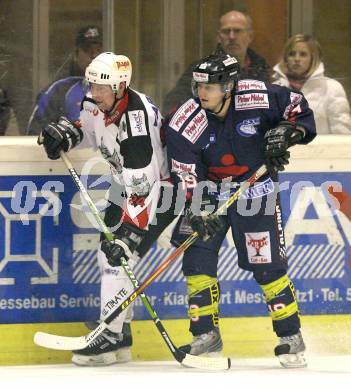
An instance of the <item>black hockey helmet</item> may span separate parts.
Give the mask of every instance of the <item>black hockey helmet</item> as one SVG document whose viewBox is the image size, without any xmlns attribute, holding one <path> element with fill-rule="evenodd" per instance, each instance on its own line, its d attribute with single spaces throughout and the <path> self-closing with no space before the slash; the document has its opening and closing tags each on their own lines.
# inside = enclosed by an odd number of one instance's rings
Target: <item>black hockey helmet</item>
<svg viewBox="0 0 351 390">
<path fill-rule="evenodd" d="M 193 69 L 193 74 L 192 83 L 193 93 L 196 95 L 194 92 L 197 83 L 209 83 L 213 84 L 216 83 L 223 85 L 227 84 L 231 82 L 236 85 L 239 78 L 240 72 L 240 66 L 237 60 L 233 57 L 228 54 L 220 53 L 216 53 L 202 59 Z"/>
</svg>

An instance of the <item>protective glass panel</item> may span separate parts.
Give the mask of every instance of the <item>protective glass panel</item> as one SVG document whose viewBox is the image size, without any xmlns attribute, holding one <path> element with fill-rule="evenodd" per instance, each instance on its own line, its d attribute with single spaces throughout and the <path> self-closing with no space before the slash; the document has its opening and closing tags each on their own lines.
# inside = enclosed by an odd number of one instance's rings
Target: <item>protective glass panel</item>
<svg viewBox="0 0 351 390">
<path fill-rule="evenodd" d="M 350 32 L 351 28 L 350 22 L 351 8 L 351 3 L 346 0 L 339 0 L 335 3 L 325 0 L 318 0 L 313 3 L 313 34 L 318 40 L 321 46 L 323 59 L 327 76 L 334 78 L 340 82 L 344 87 L 350 100 L 351 97 L 351 79 L 350 75 L 351 49 L 351 36 Z"/>
<path fill-rule="evenodd" d="M 79 71 L 74 63 L 77 59 L 77 55 L 83 57 L 85 53 L 77 53 L 77 40 L 79 41 L 77 35 L 78 31 L 89 26 L 98 27 L 102 33 L 102 0 L 90 0 L 89 2 L 82 0 L 77 0 L 73 1 L 67 0 L 51 1 L 49 7 L 49 76 L 50 80 L 54 80 L 68 76 L 79 75 L 84 75 L 78 64 Z M 85 58 L 79 58 L 83 67 L 88 64 L 91 60 L 90 48 L 85 48 L 86 53 Z M 81 47 L 85 45 L 82 41 L 82 37 L 80 37 Z M 89 30 L 87 33 L 89 37 Z"/>
<path fill-rule="evenodd" d="M 72 66 L 77 53 L 75 43 L 77 32 L 80 28 L 88 25 L 97 26 L 109 36 L 106 42 L 114 42 L 113 47 L 104 48 L 128 55 L 133 63 L 132 87 L 149 95 L 165 115 L 172 106 L 191 94 L 189 75 L 191 65 L 200 58 L 213 52 L 220 41 L 228 50 L 241 44 L 233 42 L 228 44 L 229 35 L 237 42 L 244 33 L 225 29 L 220 33 L 220 16 L 233 9 L 249 13 L 252 19 L 253 33 L 249 47 L 265 59 L 271 69 L 282 57 L 284 44 L 289 36 L 299 33 L 312 34 L 319 42 L 322 49 L 326 75 L 339 81 L 349 97 L 351 92 L 351 82 L 348 70 L 350 51 L 344 49 L 350 45 L 350 26 L 348 18 L 351 5 L 347 0 L 341 0 L 332 4 L 327 0 L 296 2 L 285 0 L 272 0 L 268 1 L 246 0 L 222 0 L 218 1 L 206 0 L 175 1 L 163 0 L 123 0 L 107 1 L 97 0 L 85 1 L 15 0 L 2 0 L 0 4 L 1 17 L 0 34 L 0 74 L 1 102 L 3 109 L 0 134 L 24 134 L 38 93 L 56 79 L 77 73 Z M 104 12 L 112 22 L 113 29 L 102 23 Z M 180 78 L 188 68 L 188 79 Z M 86 55 L 85 64 L 92 58 Z M 167 96 L 171 91 L 176 97 Z M 173 91 L 178 82 L 178 89 Z"/>
<path fill-rule="evenodd" d="M 164 116 L 191 96 L 192 67 L 202 58 L 218 50 L 236 56 L 241 66 L 241 78 L 272 81 L 300 90 L 304 93 L 315 115 L 319 135 L 311 145 L 293 148 L 289 168 L 281 174 L 282 186 L 281 202 L 289 267 L 288 272 L 294 283 L 297 300 L 302 313 L 311 327 L 307 334 L 317 336 L 313 346 L 332 353 L 350 354 L 350 342 L 344 342 L 351 326 L 351 275 L 350 268 L 351 206 L 350 139 L 351 125 L 347 96 L 351 99 L 351 80 L 349 66 L 351 59 L 351 0 L 0 0 L 0 152 L 0 334 L 0 364 L 48 363 L 69 362 L 71 354 L 56 355 L 33 346 L 33 330 L 46 330 L 53 334 L 82 335 L 88 331 L 80 323 L 99 319 L 101 270 L 97 258 L 100 236 L 92 219 L 62 161 L 51 161 L 37 144 L 37 136 L 47 124 L 63 115 L 73 122 L 80 117 L 81 102 L 87 90 L 83 76 L 86 65 L 102 50 L 127 55 L 133 63 L 132 88 L 151 97 Z M 225 344 L 225 350 L 232 356 L 261 353 L 256 340 L 267 340 L 267 317 L 257 324 L 252 316 L 267 316 L 267 309 L 261 290 L 251 274 L 238 267 L 238 255 L 247 252 L 250 263 L 260 265 L 271 262 L 270 243 L 279 236 L 252 227 L 253 233 L 247 233 L 248 240 L 235 248 L 230 230 L 219 251 L 218 276 L 221 286 L 220 317 L 248 317 L 251 322 L 239 328 L 226 321 L 221 321 L 223 336 L 235 334 L 238 342 Z M 85 169 L 90 172 L 86 185 L 100 211 L 106 204 L 110 168 L 118 174 L 127 160 L 123 141 L 137 138 L 130 154 L 145 162 L 149 150 L 154 151 L 159 143 L 143 144 L 146 135 L 144 111 L 137 109 L 121 121 L 118 131 L 112 125 L 123 110 L 99 112 L 98 107 L 90 106 L 85 110 L 91 121 L 92 136 L 83 138 L 88 142 L 101 141 L 96 152 L 90 149 L 74 151 L 69 155 L 80 174 Z M 267 100 L 258 108 L 256 101 L 268 99 L 261 82 L 242 83 L 241 106 L 237 104 L 229 128 L 245 151 L 240 157 L 230 154 L 226 144 L 222 150 L 208 148 L 221 137 L 209 132 L 208 143 L 201 153 L 209 172 L 224 175 L 238 172 L 242 159 L 256 150 L 250 143 L 265 118 L 265 127 L 275 126 L 279 123 L 266 115 Z M 188 342 L 187 293 L 183 271 L 179 261 L 152 282 L 147 291 L 161 318 L 184 320 L 184 327 L 169 321 L 173 333 L 180 335 L 177 346 Z M 133 355 L 139 359 L 166 360 L 171 356 L 150 331 L 146 321 L 132 323 L 135 339 Z M 204 112 L 194 114 L 195 104 L 189 103 L 174 121 L 180 140 L 196 143 L 205 130 Z M 163 248 L 160 239 L 133 270 L 139 280 L 146 280 L 173 250 Z M 185 173 L 184 184 L 194 185 L 192 174 L 196 167 L 190 152 L 182 162 L 186 147 L 168 142 L 168 153 L 178 151 L 171 159 L 173 172 Z M 133 173 L 129 187 L 133 188 L 133 204 L 142 205 L 150 184 L 142 167 L 137 174 Z M 270 178 L 246 192 L 253 201 L 273 191 Z M 292 92 L 281 106 L 286 118 L 295 101 L 297 111 L 302 108 Z M 135 320 L 146 320 L 149 316 L 141 301 L 135 300 Z M 100 156 L 100 152 L 110 165 L 90 166 L 90 158 Z M 101 107 L 112 107 L 116 99 L 107 85 L 104 89 L 109 102 L 104 106 L 96 99 Z M 290 38 L 299 34 L 304 44 L 285 47 Z M 310 48 L 319 46 L 309 36 L 319 41 L 323 66 Z M 168 246 L 174 225 L 170 225 L 161 240 Z M 152 106 L 155 122 L 153 135 L 158 136 L 158 110 Z M 279 209 L 272 208 L 276 213 L 280 241 L 282 237 Z M 126 188 L 117 187 L 118 197 L 125 199 Z M 109 269 L 101 274 L 112 278 L 115 272 Z M 66 123 L 76 140 L 79 132 Z M 271 310 L 280 310 L 279 304 L 268 304 Z M 120 299 L 118 294 L 109 303 L 112 307 Z M 112 143 L 95 135 L 101 131 Z M 106 81 L 109 74 L 102 72 L 98 76 Z M 233 10 L 237 11 L 237 22 L 232 22 Z M 102 120 L 97 132 L 95 117 Z M 267 356 L 272 357 L 272 346 L 267 349 Z M 30 137 L 7 137 L 13 135 L 34 135 Z M 123 68 L 130 64 L 116 62 Z M 323 333 L 323 344 L 317 340 Z"/>
<path fill-rule="evenodd" d="M 161 71 L 163 32 L 163 0 L 147 0 L 143 1 L 135 0 L 117 0 L 115 3 L 115 35 L 114 39 L 116 52 L 127 55 L 131 59 L 133 66 L 133 74 L 131 86 L 136 89 L 150 96 L 155 102 L 159 103 L 161 96 L 162 77 Z"/>
</svg>

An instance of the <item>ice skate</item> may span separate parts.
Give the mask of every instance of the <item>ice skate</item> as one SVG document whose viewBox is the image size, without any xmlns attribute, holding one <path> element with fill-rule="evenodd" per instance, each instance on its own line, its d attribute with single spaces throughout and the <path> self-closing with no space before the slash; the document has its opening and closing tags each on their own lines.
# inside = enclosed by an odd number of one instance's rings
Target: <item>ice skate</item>
<svg viewBox="0 0 351 390">
<path fill-rule="evenodd" d="M 308 366 L 304 354 L 306 348 L 300 331 L 296 334 L 291 336 L 281 337 L 278 346 L 276 346 L 274 351 L 276 356 L 278 357 L 281 365 L 285 368 L 299 368 Z"/>
<path fill-rule="evenodd" d="M 85 349 L 73 351 L 72 363 L 81 366 L 105 366 L 117 363 L 124 363 L 132 360 L 131 356 L 132 336 L 130 330 L 130 324 L 124 323 L 122 333 L 114 333 L 106 329 L 87 347 Z"/>
<path fill-rule="evenodd" d="M 221 356 L 223 347 L 221 336 L 218 327 L 206 333 L 199 335 L 193 337 L 193 343 L 185 345 L 180 347 L 181 350 L 192 355 L 201 356 L 215 357 Z"/>
</svg>

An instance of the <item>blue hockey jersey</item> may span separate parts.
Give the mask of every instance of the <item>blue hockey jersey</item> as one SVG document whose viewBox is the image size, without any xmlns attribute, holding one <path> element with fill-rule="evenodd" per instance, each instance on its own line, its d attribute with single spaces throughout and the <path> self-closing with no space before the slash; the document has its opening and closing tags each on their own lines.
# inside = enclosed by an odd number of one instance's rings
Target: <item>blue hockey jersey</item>
<svg viewBox="0 0 351 390">
<path fill-rule="evenodd" d="M 169 166 L 173 180 L 177 183 L 182 182 L 184 187 L 189 190 L 195 187 L 198 181 L 210 180 L 217 183 L 226 178 L 239 182 L 247 178 L 264 163 L 264 136 L 267 130 L 277 127 L 281 121 L 290 121 L 305 129 L 306 134 L 301 143 L 306 144 L 313 140 L 316 135 L 315 123 L 313 113 L 302 93 L 278 86 L 255 80 L 240 80 L 238 84 L 226 116 L 222 119 L 211 113 L 202 109 L 198 99 L 189 99 L 168 117 L 165 125 Z"/>
</svg>

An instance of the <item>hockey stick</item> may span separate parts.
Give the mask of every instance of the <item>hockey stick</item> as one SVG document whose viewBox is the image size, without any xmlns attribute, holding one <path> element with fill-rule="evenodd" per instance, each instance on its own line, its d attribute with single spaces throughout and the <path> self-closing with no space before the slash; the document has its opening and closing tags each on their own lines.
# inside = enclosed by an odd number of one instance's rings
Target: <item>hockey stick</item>
<svg viewBox="0 0 351 390">
<path fill-rule="evenodd" d="M 190 367 L 208 369 L 230 369 L 230 358 L 207 358 L 190 355 L 178 349 L 172 341 L 144 292 L 140 292 L 140 297 L 169 349 L 177 361 L 186 366 Z M 83 184 L 79 178 L 77 173 L 69 159 L 63 151 L 60 154 L 75 183 L 78 188 L 104 234 L 107 239 L 111 241 L 115 238 L 112 233 L 111 233 L 101 217 L 98 210 L 95 205 Z M 52 338 L 44 333 L 39 332 L 35 334 L 34 340 L 36 344 L 46 347 L 57 349 L 78 349 L 82 349 L 80 345 L 74 345 L 62 344 L 55 342 L 54 345 L 51 344 Z M 135 289 L 139 289 L 139 284 L 127 261 L 122 257 L 121 264 L 132 283 Z M 105 326 L 101 331 L 107 327 Z"/>
<path fill-rule="evenodd" d="M 37 332 L 34 338 L 34 342 L 41 346 L 54 349 L 69 350 L 82 349 L 88 346 L 88 344 L 97 338 L 109 324 L 139 296 L 145 289 L 149 285 L 181 254 L 198 238 L 198 234 L 195 232 L 182 243 L 147 279 L 140 287 L 127 297 L 125 301 L 120 306 L 113 308 L 106 316 L 103 322 L 94 330 L 85 336 L 75 337 L 68 337 L 50 334 L 42 332 Z M 216 211 L 220 214 L 224 211 L 240 197 L 242 193 L 268 171 L 263 164 L 251 177 L 242 183 L 237 191 Z M 230 363 L 229 359 L 224 359 L 226 362 L 226 367 L 223 367 L 223 359 L 220 358 L 220 367 L 215 368 L 214 364 L 217 359 L 208 359 L 186 354 L 181 364 L 193 367 L 219 369 L 229 368 Z M 86 190 L 81 183 L 75 170 L 69 168 L 70 173 L 81 191 L 86 192 Z M 176 349 L 166 333 L 162 329 L 160 332 L 166 341 L 171 350 Z M 159 330 L 160 321 L 155 321 Z M 67 157 L 62 153 L 61 157 Z M 203 364 L 207 365 L 204 367 Z"/>
</svg>

